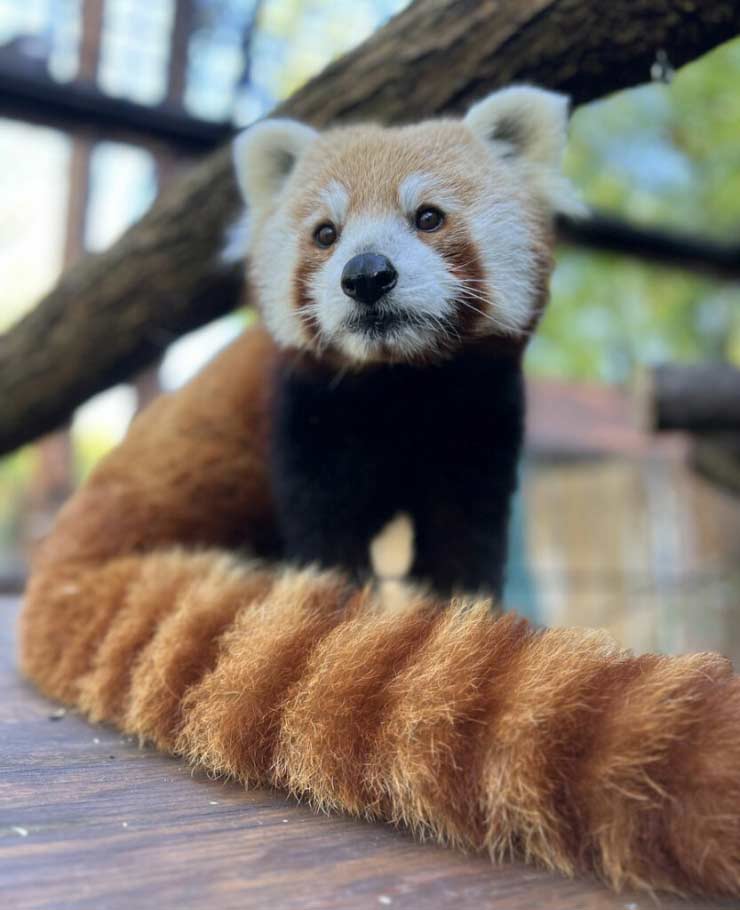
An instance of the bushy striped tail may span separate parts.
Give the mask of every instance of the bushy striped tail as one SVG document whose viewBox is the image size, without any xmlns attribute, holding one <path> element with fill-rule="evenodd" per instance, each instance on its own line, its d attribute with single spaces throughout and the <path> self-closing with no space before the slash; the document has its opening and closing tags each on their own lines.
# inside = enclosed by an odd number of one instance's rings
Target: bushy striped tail
<svg viewBox="0 0 740 910">
<path fill-rule="evenodd" d="M 418 834 L 499 857 L 520 856 L 569 875 L 591 869 L 611 884 L 740 896 L 740 684 L 725 659 L 707 653 L 683 657 L 631 656 L 601 633 L 578 630 L 537 631 L 513 615 L 496 616 L 487 602 L 441 602 L 413 592 L 389 605 L 374 589 L 354 589 L 340 575 L 278 568 L 241 561 L 225 552 L 168 549 L 91 564 L 47 565 L 32 579 L 22 620 L 23 669 L 47 694 L 82 708 L 93 720 L 105 720 L 215 772 L 308 796 L 316 805 L 406 825 Z"/>
</svg>

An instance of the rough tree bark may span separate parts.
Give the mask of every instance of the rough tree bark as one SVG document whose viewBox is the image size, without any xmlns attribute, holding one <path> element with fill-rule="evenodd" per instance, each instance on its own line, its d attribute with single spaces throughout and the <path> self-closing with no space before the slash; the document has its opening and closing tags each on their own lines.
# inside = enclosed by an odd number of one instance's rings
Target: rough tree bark
<svg viewBox="0 0 740 910">
<path fill-rule="evenodd" d="M 576 105 L 648 80 L 658 49 L 677 67 L 740 32 L 740 4 L 732 0 L 699 3 L 692 0 L 449 0 L 417 0 L 361 46 L 326 69 L 279 108 L 279 112 L 319 125 L 362 118 L 397 123 L 444 113 L 458 113 L 488 91 L 514 81 L 528 81 L 568 92 Z M 59 425 L 84 399 L 153 361 L 173 338 L 232 309 L 239 301 L 242 284 L 237 271 L 217 268 L 217 254 L 225 227 L 238 206 L 227 151 L 220 149 L 160 197 L 151 211 L 104 254 L 88 257 L 64 275 L 55 290 L 0 340 L 0 453 L 12 449 Z"/>
</svg>

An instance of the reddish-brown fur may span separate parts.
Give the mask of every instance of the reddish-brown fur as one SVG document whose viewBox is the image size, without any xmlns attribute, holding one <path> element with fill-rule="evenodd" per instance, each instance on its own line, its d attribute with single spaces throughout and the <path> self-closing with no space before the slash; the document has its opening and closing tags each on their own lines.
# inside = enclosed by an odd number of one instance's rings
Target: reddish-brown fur
<svg viewBox="0 0 740 910">
<path fill-rule="evenodd" d="M 412 591 L 403 605 L 386 603 L 374 589 L 353 589 L 339 575 L 283 569 L 239 556 L 234 547 L 247 542 L 266 552 L 275 536 L 266 469 L 269 375 L 279 354 L 263 329 L 251 329 L 187 387 L 154 403 L 64 510 L 36 561 L 21 622 L 22 666 L 44 692 L 220 773 L 306 795 L 317 805 L 406 824 L 419 834 L 500 857 L 515 854 L 568 874 L 592 869 L 614 887 L 637 886 L 740 895 L 740 684 L 726 661 L 715 655 L 633 657 L 600 633 L 563 629 L 538 632 L 512 615 L 496 616 L 485 602 L 442 604 Z"/>
</svg>

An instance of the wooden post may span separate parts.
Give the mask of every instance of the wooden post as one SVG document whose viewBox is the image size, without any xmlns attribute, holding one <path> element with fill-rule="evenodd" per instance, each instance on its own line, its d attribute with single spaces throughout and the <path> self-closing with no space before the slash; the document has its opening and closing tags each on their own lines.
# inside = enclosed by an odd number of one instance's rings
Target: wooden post
<svg viewBox="0 0 740 910">
<path fill-rule="evenodd" d="M 728 363 L 709 362 L 691 365 L 668 363 L 646 369 L 637 374 L 634 390 L 634 399 L 637 419 L 640 427 L 648 431 L 660 431 L 679 430 L 695 432 L 724 431 L 740 431 L 740 371 Z"/>
</svg>

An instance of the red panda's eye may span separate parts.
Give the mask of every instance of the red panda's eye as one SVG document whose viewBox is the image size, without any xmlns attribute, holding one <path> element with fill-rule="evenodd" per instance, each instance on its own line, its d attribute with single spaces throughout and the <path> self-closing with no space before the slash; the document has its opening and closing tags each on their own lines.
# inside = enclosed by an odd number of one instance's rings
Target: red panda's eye
<svg viewBox="0 0 740 910">
<path fill-rule="evenodd" d="M 437 208 L 430 206 L 418 208 L 415 218 L 415 222 L 417 229 L 427 232 L 431 232 L 437 230 L 442 224 L 444 220 L 444 214 Z"/>
<path fill-rule="evenodd" d="M 324 248 L 330 247 L 337 240 L 337 232 L 333 224 L 329 223 L 325 223 L 317 227 L 314 233 L 314 238 L 317 244 Z"/>
</svg>

